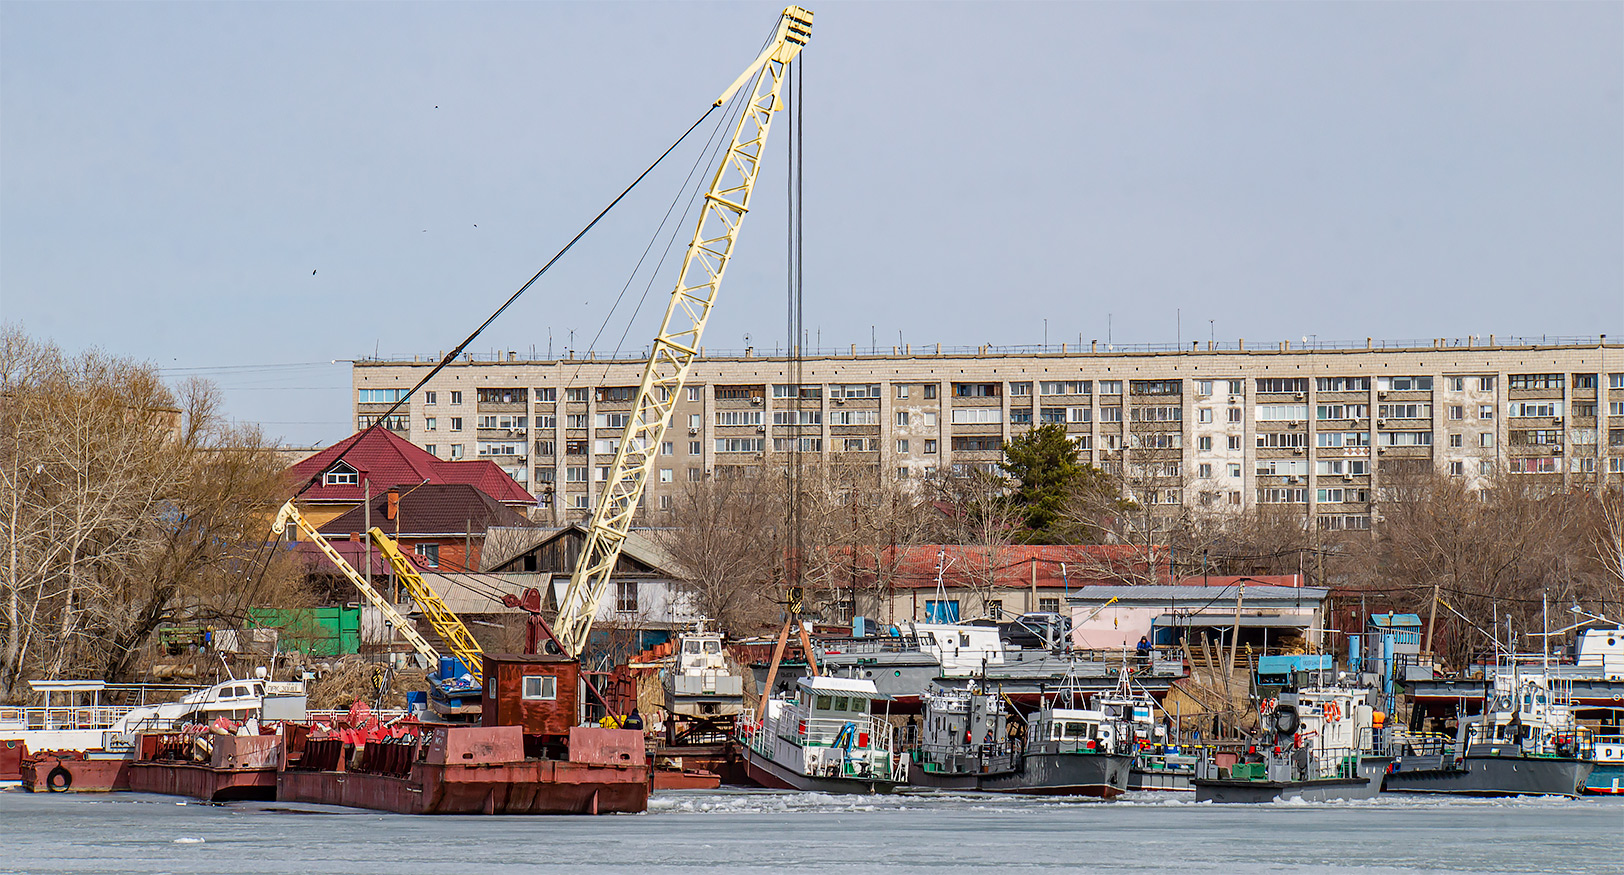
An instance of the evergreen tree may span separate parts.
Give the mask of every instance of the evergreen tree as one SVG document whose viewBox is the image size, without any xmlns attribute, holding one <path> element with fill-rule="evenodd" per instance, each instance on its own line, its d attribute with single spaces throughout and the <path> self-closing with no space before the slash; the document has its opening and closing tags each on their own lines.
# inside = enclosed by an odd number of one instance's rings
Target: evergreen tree
<svg viewBox="0 0 1624 875">
<path fill-rule="evenodd" d="M 1048 422 L 1006 443 L 1000 468 L 1017 482 L 1013 500 L 1022 510 L 1030 533 L 1029 540 L 1040 543 L 1049 541 L 1057 535 L 1057 523 L 1062 522 L 1062 511 L 1069 498 L 1091 480 L 1090 473 L 1099 473 L 1078 460 L 1078 447 L 1060 424 Z"/>
</svg>

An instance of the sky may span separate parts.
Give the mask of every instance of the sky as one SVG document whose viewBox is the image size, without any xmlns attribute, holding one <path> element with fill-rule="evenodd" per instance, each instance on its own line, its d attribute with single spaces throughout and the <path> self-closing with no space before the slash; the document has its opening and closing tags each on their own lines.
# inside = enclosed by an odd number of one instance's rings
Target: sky
<svg viewBox="0 0 1624 875">
<path fill-rule="evenodd" d="M 1624 3 L 821 3 L 800 67 L 805 321 L 812 345 L 1115 343 L 1394 338 L 1624 334 Z M 222 386 L 230 414 L 294 445 L 328 444 L 351 431 L 348 359 L 438 354 L 455 346 L 699 117 L 758 52 L 782 6 L 756 3 L 6 3 L 0 4 L 0 317 L 73 352 L 92 347 L 153 362 L 171 379 L 203 375 Z M 713 117 L 469 348 L 545 355 L 646 346 L 676 278 L 671 258 L 693 231 L 681 208 Z M 709 349 L 776 348 L 785 342 L 787 123 L 780 113 L 763 175 L 704 340 Z"/>
</svg>

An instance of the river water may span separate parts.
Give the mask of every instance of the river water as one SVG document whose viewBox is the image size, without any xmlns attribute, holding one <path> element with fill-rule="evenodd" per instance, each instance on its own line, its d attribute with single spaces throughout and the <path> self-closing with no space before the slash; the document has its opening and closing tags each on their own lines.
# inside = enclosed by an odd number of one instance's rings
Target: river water
<svg viewBox="0 0 1624 875">
<path fill-rule="evenodd" d="M 1397 872 L 1624 873 L 1624 800 L 1380 798 L 1364 802 L 1219 806 L 1194 803 L 1184 794 L 1132 794 L 1114 803 L 977 795 L 849 797 L 752 791 L 683 792 L 656 795 L 647 814 L 597 817 L 413 817 L 336 808 L 258 803 L 212 805 L 138 794 L 91 796 L 30 794 L 14 789 L 0 792 L 0 873 L 319 873 L 380 875 L 560 872 L 667 873 L 808 872 L 834 873 L 1061 872 L 1151 873 L 1232 872 L 1388 873 Z"/>
</svg>

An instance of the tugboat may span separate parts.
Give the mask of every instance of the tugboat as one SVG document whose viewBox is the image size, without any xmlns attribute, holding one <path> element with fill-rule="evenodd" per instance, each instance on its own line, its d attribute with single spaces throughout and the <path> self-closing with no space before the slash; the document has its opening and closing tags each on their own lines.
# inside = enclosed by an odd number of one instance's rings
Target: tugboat
<svg viewBox="0 0 1624 875">
<path fill-rule="evenodd" d="M 1454 745 L 1409 738 L 1395 738 L 1395 747 L 1401 751 L 1383 785 L 1386 791 L 1487 796 L 1544 795 L 1578 796 L 1584 793 L 1596 763 L 1581 757 L 1579 730 L 1571 708 L 1571 681 L 1534 672 L 1524 673 L 1514 665 L 1496 674 L 1482 714 L 1459 718 Z"/>
<path fill-rule="evenodd" d="M 667 714 L 667 740 L 668 745 L 700 743 L 724 737 L 743 710 L 743 678 L 731 672 L 727 667 L 722 634 L 714 632 L 695 631 L 678 635 L 676 664 L 663 681 Z"/>
<path fill-rule="evenodd" d="M 1319 801 L 1373 798 L 1382 788 L 1382 778 L 1393 758 L 1377 753 L 1376 726 L 1382 721 L 1370 702 L 1374 694 L 1370 689 L 1329 686 L 1305 687 L 1259 704 L 1265 728 L 1264 745 L 1253 745 L 1241 762 L 1224 769 L 1206 754 L 1199 758 L 1196 777 L 1192 780 L 1197 802 L 1252 803 L 1294 799 Z"/>
<path fill-rule="evenodd" d="M 762 718 L 758 721 L 747 711 L 738 728 L 748 778 L 765 787 L 842 794 L 888 793 L 905 780 L 904 764 L 895 756 L 895 729 L 887 719 L 871 714 L 872 702 L 883 699 L 871 680 L 817 676 L 799 678 L 794 692 L 766 697 Z"/>
<path fill-rule="evenodd" d="M 1127 789 L 1133 746 L 1131 727 L 1102 710 L 1071 707 L 1080 693 L 1067 688 L 1048 700 L 1023 723 L 1006 712 L 1003 697 L 978 686 L 948 690 L 932 687 L 922 698 L 925 704 L 923 740 L 909 774 L 911 782 L 922 786 L 988 792 L 1114 798 Z"/>
<path fill-rule="evenodd" d="M 1130 736 L 1128 741 L 1134 753 L 1134 760 L 1129 779 L 1128 790 L 1155 790 L 1190 791 L 1198 757 L 1186 753 L 1167 736 L 1167 730 L 1155 721 L 1155 700 L 1142 688 L 1134 684 L 1127 669 L 1122 669 L 1116 690 L 1096 695 L 1094 703 L 1108 715 L 1126 724 Z"/>
</svg>

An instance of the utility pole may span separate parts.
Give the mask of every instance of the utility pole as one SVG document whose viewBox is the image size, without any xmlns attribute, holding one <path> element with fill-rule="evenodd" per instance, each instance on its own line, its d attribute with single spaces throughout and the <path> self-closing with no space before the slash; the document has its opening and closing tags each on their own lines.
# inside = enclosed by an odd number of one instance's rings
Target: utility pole
<svg viewBox="0 0 1624 875">
<path fill-rule="evenodd" d="M 1425 652 L 1436 662 L 1436 658 L 1433 654 L 1433 648 L 1436 614 L 1439 598 L 1439 584 L 1435 581 L 1432 591 L 1432 599 L 1428 622 Z"/>
<path fill-rule="evenodd" d="M 1228 674 L 1232 675 L 1235 667 L 1238 648 L 1238 637 L 1244 594 L 1244 578 L 1237 582 L 1238 589 L 1235 607 L 1235 615 L 1233 627 L 1230 654 L 1228 665 Z"/>
</svg>

